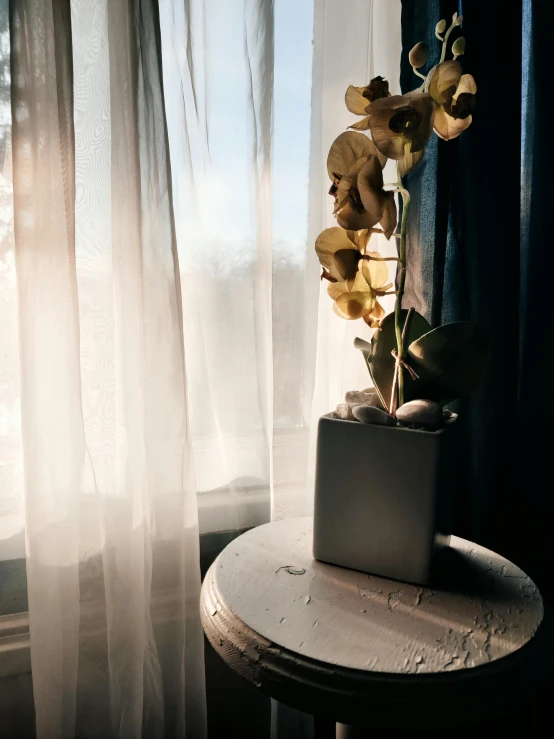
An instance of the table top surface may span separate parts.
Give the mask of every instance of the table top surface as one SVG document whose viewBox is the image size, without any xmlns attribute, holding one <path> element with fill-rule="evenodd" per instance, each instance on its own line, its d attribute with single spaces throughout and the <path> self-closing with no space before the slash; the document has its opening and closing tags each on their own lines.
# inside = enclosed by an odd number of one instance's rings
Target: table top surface
<svg viewBox="0 0 554 739">
<path fill-rule="evenodd" d="M 394 581 L 322 563 L 312 558 L 312 518 L 300 518 L 270 523 L 253 529 L 234 540 L 214 562 L 204 582 L 201 607 L 205 630 L 212 642 L 228 640 L 240 642 L 241 653 L 248 649 L 248 641 L 274 645 L 283 653 L 350 670 L 397 675 L 436 674 L 461 671 L 494 662 L 517 651 L 531 640 L 543 620 L 543 603 L 536 586 L 522 570 L 498 554 L 454 536 L 446 553 L 438 584 L 432 589 Z M 223 628 L 219 617 L 224 611 L 226 624 Z"/>
</svg>

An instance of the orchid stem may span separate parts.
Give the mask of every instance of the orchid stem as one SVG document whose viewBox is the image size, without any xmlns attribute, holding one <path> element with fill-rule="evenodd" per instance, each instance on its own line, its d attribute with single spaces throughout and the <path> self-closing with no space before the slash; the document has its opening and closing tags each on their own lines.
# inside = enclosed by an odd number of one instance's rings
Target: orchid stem
<svg viewBox="0 0 554 739">
<path fill-rule="evenodd" d="M 389 408 L 390 415 L 395 416 L 398 405 L 398 399 L 396 389 L 399 373 L 404 368 L 403 359 L 402 357 L 398 362 L 398 354 L 393 351 L 392 353 L 395 358 L 395 366 L 392 387 L 391 393 L 390 410 Z M 402 341 L 404 346 L 407 339 L 413 316 L 415 309 L 412 307 L 408 310 L 402 331 Z"/>
<path fill-rule="evenodd" d="M 444 37 L 443 42 L 441 54 L 440 63 L 444 62 L 446 56 L 447 44 L 450 35 L 453 30 L 458 24 L 454 19 L 452 23 L 447 31 Z"/>
<path fill-rule="evenodd" d="M 410 194 L 403 186 L 399 165 L 397 165 L 398 183 L 398 188 L 403 200 L 403 204 L 399 248 L 399 262 L 400 268 L 398 282 L 398 288 L 395 306 L 395 331 L 397 347 L 397 354 L 400 359 L 404 359 L 404 344 L 402 334 L 401 315 L 403 294 L 404 294 L 406 274 L 406 246 L 407 218 L 410 201 Z M 404 386 L 403 367 L 399 364 L 397 373 L 398 395 L 398 402 L 397 407 L 403 406 L 404 400 Z"/>
<path fill-rule="evenodd" d="M 426 80 L 426 76 L 422 74 L 414 67 L 412 67 L 413 71 L 414 74 L 424 80 Z"/>
<path fill-rule="evenodd" d="M 368 255 L 363 255 L 363 259 L 375 261 L 399 261 L 399 257 L 375 257 Z"/>
</svg>

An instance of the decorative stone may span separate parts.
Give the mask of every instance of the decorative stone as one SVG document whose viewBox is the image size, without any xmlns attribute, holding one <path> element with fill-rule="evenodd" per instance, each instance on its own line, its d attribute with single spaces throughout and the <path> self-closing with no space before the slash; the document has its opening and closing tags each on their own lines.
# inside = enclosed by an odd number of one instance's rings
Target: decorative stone
<svg viewBox="0 0 554 739">
<path fill-rule="evenodd" d="M 329 413 L 325 414 L 325 417 L 337 419 L 341 418 L 337 412 L 338 411 L 330 411 Z"/>
<path fill-rule="evenodd" d="M 420 427 L 427 430 L 435 430 L 439 428 L 443 425 L 444 417 L 442 407 L 436 402 L 424 399 L 409 401 L 396 410 L 396 419 L 405 425 Z"/>
<path fill-rule="evenodd" d="M 371 389 L 369 389 L 362 391 L 347 391 L 345 394 L 345 401 L 349 406 L 353 407 L 357 405 L 363 405 L 376 407 L 380 407 L 381 404 L 378 396 L 375 390 Z"/>
<path fill-rule="evenodd" d="M 353 420 L 352 407 L 346 403 L 337 405 L 336 411 L 340 419 L 347 420 Z"/>
<path fill-rule="evenodd" d="M 397 425 L 396 420 L 388 413 L 378 408 L 366 405 L 357 405 L 352 410 L 353 416 L 362 423 L 378 425 L 393 426 Z"/>
</svg>

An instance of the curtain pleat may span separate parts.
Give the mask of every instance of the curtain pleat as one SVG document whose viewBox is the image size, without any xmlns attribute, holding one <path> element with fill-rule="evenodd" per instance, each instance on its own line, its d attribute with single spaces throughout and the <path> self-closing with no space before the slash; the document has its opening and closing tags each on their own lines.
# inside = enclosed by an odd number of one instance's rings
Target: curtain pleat
<svg viewBox="0 0 554 739">
<path fill-rule="evenodd" d="M 14 218 L 19 308 L 22 430 L 24 461 L 28 591 L 37 733 L 38 737 L 72 737 L 75 722 L 79 621 L 78 524 L 79 492 L 84 468 L 85 448 L 81 402 L 79 342 L 79 309 L 75 265 L 75 230 L 74 211 L 75 189 L 71 31 L 69 0 L 27 0 L 11 4 L 10 30 L 11 46 Z"/>
<path fill-rule="evenodd" d="M 204 736 L 205 730 L 203 640 L 198 610 L 199 586 L 198 524 L 187 408 L 180 279 L 171 198 L 157 3 L 151 0 L 53 2 L 13 2 L 11 22 L 15 234 L 19 291 L 27 561 L 32 659 L 38 738 Z"/>
<path fill-rule="evenodd" d="M 177 240 L 181 269 L 185 343 L 190 381 L 191 426 L 194 434 L 199 491 L 208 493 L 221 512 L 218 528 L 235 529 L 269 520 L 273 486 L 272 213 L 271 157 L 273 109 L 273 3 L 266 0 L 240 0 L 231 4 L 220 0 L 161 0 L 160 13 L 169 140 L 171 154 Z M 248 507 L 255 510 L 253 518 L 243 511 Z"/>
<path fill-rule="evenodd" d="M 410 212 L 408 227 L 408 278 L 404 306 L 414 305 L 434 326 L 457 320 L 469 320 L 481 326 L 490 338 L 493 351 L 484 382 L 470 397 L 457 405 L 465 435 L 460 457 L 457 533 L 492 545 L 491 527 L 497 514 L 496 504 L 514 480 L 517 443 L 511 419 L 510 397 L 517 413 L 517 363 L 506 362 L 506 348 L 518 343 L 519 245 L 519 168 L 520 112 L 508 117 L 503 126 L 494 128 L 495 109 L 494 100 L 495 77 L 490 59 L 508 44 L 515 44 L 517 62 L 512 73 L 513 84 L 520 89 L 521 4 L 515 3 L 509 13 L 501 14 L 493 4 L 441 0 L 422 3 L 403 0 L 402 90 L 412 89 L 417 83 L 407 58 L 411 46 L 421 39 L 428 40 L 435 56 L 441 44 L 433 38 L 436 23 L 458 11 L 463 13 L 463 31 L 468 43 L 462 61 L 463 68 L 474 75 L 478 86 L 477 105 L 472 126 L 461 137 L 445 143 L 434 136 L 422 163 L 405 178 L 416 205 Z M 514 213 L 515 227 L 501 213 Z M 515 160 L 505 154 L 513 149 Z M 488 33 L 492 23 L 496 33 Z"/>
<path fill-rule="evenodd" d="M 550 533 L 550 526 L 554 516 L 554 504 L 545 481 L 550 476 L 550 425 L 548 409 L 554 401 L 554 388 L 545 376 L 542 350 L 552 334 L 550 317 L 551 303 L 550 275 L 554 274 L 554 256 L 551 248 L 550 181 L 548 124 L 550 107 L 548 74 L 551 44 L 551 30 L 554 26 L 554 8 L 553 3 L 523 0 L 521 24 L 522 61 L 521 100 L 520 245 L 520 288 L 518 389 L 519 491 L 529 492 L 525 504 L 524 535 L 518 553 L 536 573 L 544 593 L 554 597 L 554 583 L 551 576 L 551 566 L 554 556 L 554 542 Z M 510 507 L 513 530 L 519 530 L 520 495 L 514 491 Z"/>
</svg>

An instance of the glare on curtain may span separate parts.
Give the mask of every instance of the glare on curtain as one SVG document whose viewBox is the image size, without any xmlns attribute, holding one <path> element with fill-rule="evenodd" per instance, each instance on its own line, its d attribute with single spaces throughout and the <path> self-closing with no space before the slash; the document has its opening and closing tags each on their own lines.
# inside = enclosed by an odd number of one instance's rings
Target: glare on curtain
<svg viewBox="0 0 554 739">
<path fill-rule="evenodd" d="M 147 737 L 204 735 L 202 633 L 195 604 L 199 590 L 197 515 L 187 410 L 179 277 L 172 211 L 156 3 L 151 0 L 22 0 L 13 3 L 10 21 L 12 64 L 13 188 L 15 223 L 15 256 L 18 291 L 25 527 L 33 686 L 39 739 L 81 736 Z"/>
<path fill-rule="evenodd" d="M 313 384 L 313 354 L 306 350 L 306 331 L 316 334 L 316 304 L 307 302 L 304 285 L 307 278 L 307 207 L 311 70 L 312 2 L 245 0 L 230 3 L 223 0 L 164 0 L 160 3 L 165 95 L 171 154 L 177 237 L 181 270 L 190 408 L 202 529 L 235 529 L 266 522 L 273 515 L 284 516 L 304 496 L 309 417 Z"/>
<path fill-rule="evenodd" d="M 207 528 L 237 529 L 278 518 L 309 514 L 312 504 L 311 482 L 317 418 L 340 402 L 347 390 L 371 384 L 363 360 L 352 347 L 353 338 L 368 327 L 344 322 L 335 316 L 319 279 L 320 270 L 313 247 L 317 233 L 333 223 L 325 163 L 330 143 L 353 121 L 342 102 L 347 85 L 367 82 L 376 70 L 390 79 L 392 92 L 399 92 L 400 2 L 354 0 L 345 14 L 340 2 L 303 0 L 243 0 L 231 3 L 221 0 L 164 0 L 160 4 L 166 105 L 172 165 L 178 246 L 181 266 L 189 395 L 201 523 Z M 385 255 L 394 253 L 395 243 L 386 241 L 378 247 Z"/>
</svg>

